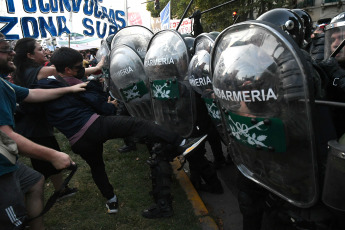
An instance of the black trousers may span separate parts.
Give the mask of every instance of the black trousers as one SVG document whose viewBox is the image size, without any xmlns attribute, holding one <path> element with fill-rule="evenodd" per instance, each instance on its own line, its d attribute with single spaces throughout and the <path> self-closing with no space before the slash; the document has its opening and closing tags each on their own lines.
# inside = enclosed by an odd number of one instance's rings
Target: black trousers
<svg viewBox="0 0 345 230">
<path fill-rule="evenodd" d="M 133 137 L 137 139 L 145 139 L 154 142 L 159 142 L 171 144 L 176 146 L 183 140 L 178 134 L 146 120 L 128 116 L 100 116 L 88 129 L 85 133 L 72 147 L 72 149 L 75 153 L 80 155 L 88 164 L 90 166 L 93 179 L 104 197 L 107 199 L 113 198 L 114 194 L 113 188 L 109 181 L 107 174 L 105 171 L 105 165 L 103 159 L 103 143 L 111 139 L 130 137 Z"/>
<path fill-rule="evenodd" d="M 51 176 L 60 173 L 60 170 L 57 170 L 50 162 L 31 158 L 31 162 L 34 169 L 44 175 L 45 179 L 47 179 Z M 28 137 L 30 140 L 38 144 L 54 149 L 58 151 L 62 151 L 61 150 L 55 136 L 47 136 L 45 137 Z"/>
</svg>

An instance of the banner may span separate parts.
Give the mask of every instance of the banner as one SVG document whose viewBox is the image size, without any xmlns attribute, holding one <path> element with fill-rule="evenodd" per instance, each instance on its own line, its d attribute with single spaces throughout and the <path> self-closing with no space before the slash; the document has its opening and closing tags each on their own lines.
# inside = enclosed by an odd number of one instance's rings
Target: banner
<svg viewBox="0 0 345 230">
<path fill-rule="evenodd" d="M 181 24 L 178 31 L 181 34 L 190 34 L 192 30 L 192 20 L 187 18 L 185 18 Z M 156 33 L 161 30 L 161 27 L 160 18 L 152 18 L 151 21 L 151 27 L 153 32 Z M 172 19 L 174 20 L 170 20 L 170 29 L 176 29 L 180 21 L 179 19 Z"/>
<path fill-rule="evenodd" d="M 68 47 L 72 48 L 76 50 L 85 50 L 95 48 L 99 48 L 101 45 L 101 41 L 103 40 L 93 37 L 86 37 L 81 34 L 76 33 L 72 33 L 72 34 L 66 36 L 56 37 L 56 47 Z"/>
<path fill-rule="evenodd" d="M 181 34 L 190 34 L 192 31 L 192 19 L 185 18 L 181 24 L 178 31 Z M 176 30 L 177 27 L 180 22 L 180 20 L 176 19 L 170 21 L 170 28 Z"/>
<path fill-rule="evenodd" d="M 128 12 L 128 25 L 141 25 L 143 24 L 141 16 L 142 15 L 138 12 Z"/>
<path fill-rule="evenodd" d="M 59 0 L 0 0 L 0 32 L 4 34 L 7 39 L 14 40 L 24 37 L 42 38 L 53 37 L 59 37 L 65 34 L 69 34 L 73 32 L 82 34 L 88 37 L 96 37 L 100 39 L 105 38 L 126 26 L 126 13 L 124 0 Z M 117 7 L 114 9 L 113 5 Z"/>
<path fill-rule="evenodd" d="M 170 27 L 170 1 L 169 1 L 162 11 L 160 13 L 161 24 L 161 28 L 162 30 L 165 29 L 169 29 Z"/>
</svg>

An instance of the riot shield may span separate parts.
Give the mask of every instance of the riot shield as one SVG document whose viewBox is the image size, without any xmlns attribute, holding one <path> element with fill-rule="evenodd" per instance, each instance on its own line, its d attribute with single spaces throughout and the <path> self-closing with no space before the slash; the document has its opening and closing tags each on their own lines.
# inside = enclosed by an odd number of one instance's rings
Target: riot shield
<svg viewBox="0 0 345 230">
<path fill-rule="evenodd" d="M 328 206 L 334 209 L 344 212 L 345 210 L 345 198 L 342 196 L 345 192 L 345 185 L 344 181 L 345 171 L 345 146 L 339 143 L 335 140 L 328 142 L 329 148 L 329 152 L 327 161 L 327 165 L 325 175 L 322 197 L 323 202 Z"/>
<path fill-rule="evenodd" d="M 144 63 L 145 72 L 150 81 L 150 88 L 152 101 L 152 105 L 154 112 L 155 119 L 157 123 L 177 132 L 184 137 L 190 136 L 193 131 L 196 119 L 195 108 L 194 93 L 190 86 L 186 77 L 189 61 L 190 63 L 190 54 L 182 36 L 174 30 L 164 30 L 155 34 L 150 41 Z"/>
<path fill-rule="evenodd" d="M 152 111 L 151 106 L 151 101 L 149 92 L 148 87 L 148 79 L 145 74 L 144 67 L 139 54 L 127 45 L 119 45 L 114 49 L 112 49 L 110 57 L 111 62 L 110 65 L 110 77 L 115 86 L 112 91 L 117 98 L 121 98 L 131 116 L 143 118 L 149 120 L 154 120 Z"/>
<path fill-rule="evenodd" d="M 153 32 L 147 28 L 142 26 L 136 25 L 132 25 L 134 26 L 128 26 L 123 28 L 115 34 L 115 35 L 112 40 L 111 45 L 111 49 L 113 49 L 118 45 L 124 44 L 130 47 L 136 51 L 138 53 L 142 60 L 144 60 L 149 42 L 153 35 Z"/>
<path fill-rule="evenodd" d="M 227 135 L 226 135 L 224 127 L 221 121 L 221 115 L 219 107 L 214 95 L 213 91 L 212 80 L 210 74 L 210 53 L 205 50 L 198 50 L 193 57 L 189 65 L 187 75 L 189 79 L 189 82 L 192 88 L 196 93 L 200 94 L 202 98 L 205 103 L 208 113 L 212 120 L 212 121 L 221 137 L 222 141 L 225 145 L 228 145 Z"/>
<path fill-rule="evenodd" d="M 313 127 L 312 112 L 314 110 L 312 86 L 308 85 L 310 81 L 308 66 L 300 49 L 295 45 L 294 41 L 279 28 L 269 23 L 254 21 L 248 21 L 231 26 L 223 31 L 217 38 L 211 56 L 211 69 L 213 76 L 213 86 L 217 99 L 222 107 L 222 111 L 227 129 L 229 138 L 232 140 L 234 151 L 231 152 L 233 160 L 241 172 L 247 177 L 289 202 L 299 207 L 310 207 L 318 200 L 319 192 L 316 170 L 316 159 L 315 140 Z"/>
<path fill-rule="evenodd" d="M 105 57 L 105 61 L 103 67 L 104 68 L 109 69 L 109 60 L 110 50 L 108 45 L 106 41 L 104 40 L 102 40 L 101 46 L 99 50 L 97 51 L 96 55 L 96 59 L 98 62 L 102 59 L 103 55 Z"/>
<path fill-rule="evenodd" d="M 103 87 L 104 91 L 109 91 L 110 87 L 110 79 L 109 75 L 110 61 L 109 62 L 110 56 L 110 50 L 106 40 L 102 40 L 101 46 L 99 50 L 97 51 L 96 55 L 96 59 L 98 62 L 101 61 L 101 60 L 104 55 L 105 59 L 104 64 L 102 70 L 104 79 L 104 83 Z"/>
<path fill-rule="evenodd" d="M 213 32 L 211 33 L 203 33 L 199 35 L 195 38 L 194 47 L 194 52 L 196 53 L 201 50 L 204 50 L 208 52 L 209 53 L 211 53 L 212 47 L 213 49 L 214 42 L 219 34 L 219 32 Z"/>
</svg>

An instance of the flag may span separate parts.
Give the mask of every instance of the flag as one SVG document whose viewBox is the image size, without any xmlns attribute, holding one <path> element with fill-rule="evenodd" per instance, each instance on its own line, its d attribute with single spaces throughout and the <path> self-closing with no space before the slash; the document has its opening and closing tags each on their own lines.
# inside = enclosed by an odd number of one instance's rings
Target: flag
<svg viewBox="0 0 345 230">
<path fill-rule="evenodd" d="M 161 29 L 169 29 L 170 27 L 170 0 L 161 12 L 160 11 L 161 25 Z"/>
</svg>

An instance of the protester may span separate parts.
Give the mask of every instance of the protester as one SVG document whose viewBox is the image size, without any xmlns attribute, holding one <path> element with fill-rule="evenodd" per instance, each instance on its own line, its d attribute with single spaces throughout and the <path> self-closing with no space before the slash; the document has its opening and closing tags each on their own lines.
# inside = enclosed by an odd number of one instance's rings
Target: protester
<svg viewBox="0 0 345 230">
<path fill-rule="evenodd" d="M 74 152 L 79 155 L 89 164 L 94 181 L 104 197 L 107 199 L 106 206 L 108 209 L 108 213 L 116 213 L 118 210 L 118 200 L 113 188 L 109 181 L 106 173 L 102 155 L 103 153 L 103 143 L 109 139 L 129 137 L 130 136 L 140 139 L 146 138 L 155 141 L 172 145 L 171 154 L 174 152 L 178 155 L 182 153 L 186 148 L 191 146 L 195 140 L 185 140 L 177 134 L 145 120 L 127 116 L 108 116 L 104 112 L 104 107 L 105 103 L 97 100 L 98 96 L 94 92 L 94 87 L 91 81 L 87 87 L 86 92 L 80 93 L 76 98 L 72 95 L 67 95 L 51 102 L 43 104 L 46 112 L 48 121 L 68 138 Z M 59 73 L 58 80 L 44 79 L 38 82 L 40 88 L 59 88 L 68 85 L 66 79 L 72 79 L 77 80 L 83 70 L 82 61 L 83 59 L 79 52 L 69 48 L 63 47 L 53 54 L 51 61 L 54 65 Z"/>
<path fill-rule="evenodd" d="M 40 79 L 52 76 L 57 75 L 56 68 L 51 66 L 47 67 L 43 65 L 47 62 L 45 54 L 40 44 L 33 38 L 23 38 L 16 41 L 15 50 L 14 63 L 16 66 L 16 70 L 13 77 L 14 83 L 23 87 L 31 88 Z M 17 109 L 15 118 L 16 120 L 16 132 L 36 143 L 61 151 L 57 141 L 54 135 L 53 127 L 49 125 L 45 117 L 44 111 L 39 106 L 28 103 L 20 103 L 20 105 Z M 60 189 L 63 182 L 62 175 L 48 162 L 35 159 L 31 159 L 33 168 L 44 175 L 45 179 L 51 178 L 53 184 L 55 189 Z M 70 196 L 76 193 L 78 189 L 66 187 L 60 195 L 60 199 L 64 197 Z M 91 70 L 98 71 L 101 67 L 102 63 Z"/>
<path fill-rule="evenodd" d="M 43 188 L 44 178 L 37 172 L 18 162 L 15 154 L 18 148 L 18 153 L 31 157 L 51 162 L 57 170 L 69 167 L 73 162 L 69 156 L 65 153 L 36 144 L 17 133 L 13 129 L 15 125 L 13 117 L 16 102 L 39 102 L 56 99 L 64 94 L 68 93 L 84 91 L 85 84 L 81 84 L 71 87 L 45 90 L 41 89 L 29 89 L 20 87 L 8 82 L 1 77 L 0 80 L 0 111 L 1 115 L 0 120 L 1 141 L 0 156 L 0 223 L 1 229 L 20 229 L 24 225 L 25 217 L 32 218 L 38 216 L 41 212 L 43 208 Z M 7 74 L 13 72 L 15 68 L 13 61 L 15 53 L 13 50 L 0 32 L 0 74 Z M 29 224 L 32 229 L 44 229 L 42 216 L 33 220 Z"/>
<path fill-rule="evenodd" d="M 48 61 L 45 55 L 47 50 L 43 51 L 41 45 L 32 38 L 25 38 L 17 40 L 15 50 L 16 54 L 14 57 L 14 64 L 17 66 L 13 77 L 14 83 L 23 87 L 32 88 L 32 84 L 35 84 L 38 80 L 38 78 L 44 78 L 57 73 L 54 67 L 44 67 L 45 63 Z M 56 150 L 61 151 L 57 141 L 55 138 L 53 128 L 47 122 L 45 118 L 44 112 L 39 106 L 28 103 L 20 103 L 20 107 L 17 107 L 15 118 L 16 122 L 16 127 L 15 131 L 34 142 Z M 51 178 L 55 190 L 59 190 L 63 182 L 62 174 L 57 170 L 48 162 L 31 158 L 31 161 L 33 168 L 44 175 L 45 179 Z M 61 198 L 75 194 L 78 189 L 66 187 L 59 197 Z"/>
</svg>

